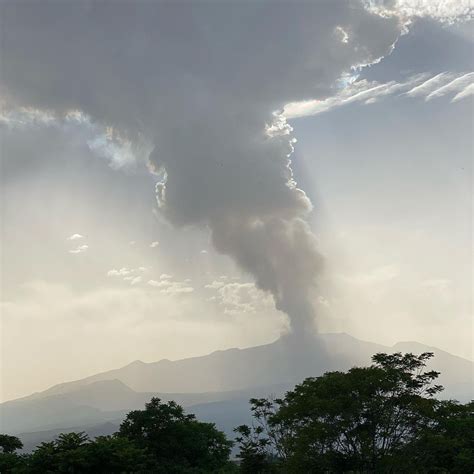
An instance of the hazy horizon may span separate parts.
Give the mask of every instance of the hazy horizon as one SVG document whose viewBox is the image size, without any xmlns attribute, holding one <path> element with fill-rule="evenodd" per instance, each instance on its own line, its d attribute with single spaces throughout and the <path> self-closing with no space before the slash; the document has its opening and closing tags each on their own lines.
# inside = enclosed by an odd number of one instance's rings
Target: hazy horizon
<svg viewBox="0 0 474 474">
<path fill-rule="evenodd" d="M 390 346 L 400 341 L 416 341 L 473 361 L 472 277 L 473 13 L 467 2 L 364 1 L 251 3 L 90 2 L 81 0 L 72 4 L 6 1 L 0 7 L 3 34 L 0 46 L 1 262 L 1 323 L 0 402 L 141 360 L 181 359 L 233 347 L 250 347 L 272 342 L 288 332 L 344 332 L 362 340 Z"/>
</svg>

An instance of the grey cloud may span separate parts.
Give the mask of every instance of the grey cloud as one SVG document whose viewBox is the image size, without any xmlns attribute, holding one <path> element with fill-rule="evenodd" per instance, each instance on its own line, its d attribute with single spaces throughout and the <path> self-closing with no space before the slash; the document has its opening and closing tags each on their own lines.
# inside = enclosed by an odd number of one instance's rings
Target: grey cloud
<svg viewBox="0 0 474 474">
<path fill-rule="evenodd" d="M 209 2 L 177 3 L 57 2 L 27 3 L 6 1 L 0 6 L 3 19 L 2 81 L 8 100 L 14 103 L 62 113 L 79 109 L 99 123 L 120 131 L 121 143 L 136 142 L 143 138 L 154 145 L 149 166 L 164 178 L 157 188 L 162 212 L 173 224 L 209 226 L 216 249 L 232 258 L 255 278 L 258 287 L 272 293 L 278 308 L 289 314 L 294 329 L 302 330 L 312 323 L 314 317 L 310 294 L 321 266 L 314 236 L 305 220 L 312 206 L 304 192 L 298 188 L 293 178 L 290 158 L 294 142 L 291 130 L 280 117 L 276 129 L 274 112 L 282 109 L 286 103 L 332 95 L 336 80 L 356 67 L 372 63 L 389 53 L 401 30 L 398 17 L 382 17 L 368 11 L 361 1 L 343 0 L 336 2 Z M 346 32 L 347 41 L 341 41 L 340 31 Z"/>
</svg>

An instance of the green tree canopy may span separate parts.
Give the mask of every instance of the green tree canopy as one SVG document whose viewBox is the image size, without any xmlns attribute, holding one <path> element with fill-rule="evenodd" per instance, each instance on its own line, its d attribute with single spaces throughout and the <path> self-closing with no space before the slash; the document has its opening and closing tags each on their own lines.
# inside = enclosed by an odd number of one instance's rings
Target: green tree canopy
<svg viewBox="0 0 474 474">
<path fill-rule="evenodd" d="M 60 434 L 54 441 L 41 443 L 30 455 L 17 455 L 14 450 L 23 447 L 19 439 L 5 434 L 0 439 L 3 443 L 0 455 L 0 472 L 10 474 L 45 474 L 49 473 L 100 474 L 148 474 L 155 473 L 178 474 L 202 474 L 235 472 L 235 465 L 229 461 L 232 444 L 213 424 L 198 422 L 193 414 L 185 414 L 183 408 L 174 402 L 163 403 L 155 397 L 143 409 L 130 412 L 122 423 L 118 432 L 111 436 L 102 436 L 92 440 L 83 432 Z"/>
<path fill-rule="evenodd" d="M 23 444 L 18 437 L 5 434 L 0 434 L 0 451 L 4 453 L 14 453 L 15 451 L 23 448 Z"/>
<path fill-rule="evenodd" d="M 242 466 L 260 461 L 260 470 L 247 472 L 266 472 L 277 467 L 288 473 L 315 472 L 392 472 L 401 469 L 411 473 L 414 465 L 409 463 L 416 458 L 414 446 L 423 441 L 427 444 L 431 433 L 437 433 L 441 438 L 452 437 L 464 421 L 452 419 L 453 405 L 448 406 L 433 398 L 443 387 L 434 384 L 439 372 L 425 370 L 427 361 L 433 356 L 432 352 L 419 355 L 395 353 L 390 355 L 376 354 L 370 367 L 351 369 L 347 372 L 329 372 L 320 377 L 307 379 L 281 399 L 252 399 L 251 404 L 256 426 L 252 429 L 245 426 L 237 428 L 241 450 Z M 419 468 L 427 465 L 421 458 L 418 463 Z M 443 419 L 443 411 L 451 408 L 450 415 L 445 414 Z M 457 427 L 448 428 L 449 420 Z"/>
<path fill-rule="evenodd" d="M 16 451 L 23 448 L 23 444 L 18 437 L 5 434 L 0 434 L 0 473 L 5 474 L 9 474 L 14 472 L 20 468 L 23 464 L 23 456 L 17 454 Z"/>
<path fill-rule="evenodd" d="M 146 404 L 145 410 L 138 410 L 130 412 L 120 427 L 118 435 L 134 442 L 140 447 L 145 449 L 153 456 L 156 467 L 156 472 L 169 474 L 178 473 L 207 473 L 222 472 L 229 464 L 229 457 L 232 445 L 222 432 L 218 431 L 213 424 L 198 422 L 193 414 L 185 414 L 183 408 L 174 402 L 163 403 L 157 398 L 153 398 L 150 402 Z"/>
<path fill-rule="evenodd" d="M 442 401 L 437 408 L 436 417 L 436 423 L 428 429 L 422 432 L 416 442 L 408 446 L 403 458 L 409 460 L 411 467 L 423 472 L 426 466 L 430 466 L 430 472 L 446 472 L 454 474 L 461 474 L 474 472 L 474 402 L 460 404 L 454 401 Z"/>
<path fill-rule="evenodd" d="M 40 444 L 30 456 L 25 460 L 24 472 L 35 474 L 46 473 L 75 473 L 80 474 L 93 473 L 102 474 L 147 472 L 148 458 L 144 450 L 139 448 L 132 442 L 126 439 L 113 436 L 105 436 L 99 437 L 92 441 L 83 433 L 68 433 L 62 434 L 54 441 Z"/>
</svg>

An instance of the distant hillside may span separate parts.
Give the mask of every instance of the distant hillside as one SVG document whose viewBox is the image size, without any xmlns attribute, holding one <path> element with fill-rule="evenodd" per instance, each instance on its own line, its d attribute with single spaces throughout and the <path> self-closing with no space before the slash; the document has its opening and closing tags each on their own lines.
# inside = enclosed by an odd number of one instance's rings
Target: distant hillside
<svg viewBox="0 0 474 474">
<path fill-rule="evenodd" d="M 308 340 L 295 340 L 291 337 L 282 338 L 271 344 L 242 349 L 235 348 L 222 351 L 217 351 L 208 355 L 175 361 L 163 360 L 151 363 L 136 361 L 124 367 L 99 374 L 73 382 L 56 385 L 38 396 L 48 396 L 59 393 L 65 393 L 92 382 L 104 380 L 120 380 L 135 391 L 142 392 L 168 392 L 189 393 L 240 390 L 256 386 L 298 382 L 306 376 L 320 374 L 327 370 L 342 369 L 355 365 L 369 363 L 371 354 L 392 349 L 377 344 L 360 341 L 345 334 L 324 334 Z"/>
<path fill-rule="evenodd" d="M 289 385 L 270 387 L 255 387 L 249 390 L 222 392 L 196 393 L 180 393 L 136 392 L 118 380 L 102 380 L 68 389 L 63 394 L 56 391 L 48 395 L 48 391 L 29 397 L 3 403 L 0 407 L 0 432 L 12 433 L 46 431 L 56 431 L 62 428 L 96 425 L 111 422 L 119 422 L 127 412 L 136 409 L 141 409 L 154 396 L 166 401 L 173 400 L 185 407 L 204 405 L 213 402 L 243 400 L 246 404 L 252 396 L 265 396 L 270 393 L 282 393 L 291 387 Z"/>
<path fill-rule="evenodd" d="M 441 380 L 449 391 L 455 385 L 472 382 L 473 363 L 438 349 L 414 342 L 402 342 L 390 347 L 360 340 L 343 333 L 324 334 L 302 340 L 290 336 L 282 338 L 271 344 L 242 349 L 230 349 L 216 352 L 203 356 L 174 361 L 164 360 L 151 363 L 136 361 L 124 367 L 101 373 L 76 381 L 57 385 L 33 397 L 50 396 L 54 394 L 63 394 L 96 381 L 111 380 L 119 380 L 137 392 L 194 393 L 244 390 L 252 387 L 295 383 L 301 381 L 304 377 L 319 375 L 329 370 L 344 370 L 356 365 L 369 364 L 371 356 L 377 352 L 414 352 L 433 351 L 435 355 L 432 365 L 442 371 Z"/>
<path fill-rule="evenodd" d="M 40 393 L 0 404 L 0 431 L 10 433 L 24 433 L 25 440 L 36 439 L 75 427 L 85 427 L 95 433 L 91 427 L 117 425 L 127 411 L 140 408 L 154 395 L 166 400 L 174 400 L 186 407 L 203 420 L 216 422 L 219 427 L 229 433 L 235 425 L 241 424 L 248 415 L 248 398 L 271 395 L 280 395 L 307 376 L 317 376 L 329 370 L 346 370 L 352 366 L 369 364 L 371 356 L 378 352 L 410 352 L 419 353 L 428 351 L 436 353 L 430 367 L 441 372 L 440 383 L 446 387 L 443 397 L 464 400 L 473 398 L 473 363 L 438 349 L 414 342 L 402 342 L 389 347 L 359 340 L 346 334 L 326 334 L 302 340 L 291 337 L 282 338 L 271 344 L 244 349 L 232 349 L 215 352 L 206 356 L 173 361 L 164 360 L 152 363 L 134 362 L 124 367 L 95 375 L 81 380 L 60 384 Z M 37 434 L 45 431 L 50 433 Z"/>
<path fill-rule="evenodd" d="M 50 442 L 57 438 L 58 435 L 62 433 L 77 432 L 86 432 L 89 436 L 92 439 L 98 436 L 110 435 L 116 432 L 119 428 L 120 420 L 116 420 L 115 422 L 109 422 L 90 425 L 79 426 L 75 426 L 64 428 L 60 428 L 49 430 L 21 433 L 16 435 L 22 440 L 23 444 L 22 452 L 30 452 L 42 442 Z"/>
</svg>

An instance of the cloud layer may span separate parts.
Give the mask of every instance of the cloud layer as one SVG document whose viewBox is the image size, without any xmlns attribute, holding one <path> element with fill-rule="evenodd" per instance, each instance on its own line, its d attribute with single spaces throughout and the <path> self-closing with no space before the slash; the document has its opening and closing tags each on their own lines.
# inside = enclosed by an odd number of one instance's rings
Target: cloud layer
<svg viewBox="0 0 474 474">
<path fill-rule="evenodd" d="M 402 30 L 400 18 L 395 15 L 381 16 L 369 11 L 362 2 L 348 0 L 335 2 L 281 3 L 269 2 L 220 4 L 210 3 L 175 4 L 165 3 L 48 3 L 40 5 L 3 1 L 1 8 L 4 21 L 2 86 L 9 101 L 18 105 L 65 115 L 77 110 L 105 129 L 104 138 L 89 141 L 89 146 L 106 156 L 117 154 L 113 144 L 117 142 L 126 162 L 135 143 L 151 143 L 154 149 L 150 157 L 150 168 L 157 176 L 157 196 L 163 214 L 177 226 L 191 225 L 208 226 L 215 248 L 233 259 L 255 278 L 257 287 L 271 293 L 278 308 L 289 315 L 294 329 L 304 330 L 313 323 L 312 291 L 322 264 L 315 239 L 305 220 L 313 205 L 294 181 L 290 162 L 294 141 L 290 128 L 275 111 L 282 110 L 286 103 L 332 95 L 337 80 L 354 69 L 377 61 L 389 52 Z"/>
</svg>

